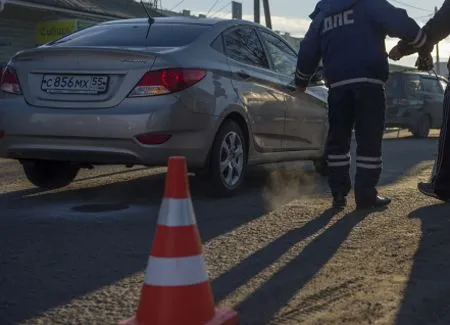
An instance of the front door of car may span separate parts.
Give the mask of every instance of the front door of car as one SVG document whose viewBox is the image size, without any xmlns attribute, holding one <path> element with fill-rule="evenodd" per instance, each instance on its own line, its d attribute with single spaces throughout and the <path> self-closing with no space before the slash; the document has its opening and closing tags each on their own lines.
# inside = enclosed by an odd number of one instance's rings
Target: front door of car
<svg viewBox="0 0 450 325">
<path fill-rule="evenodd" d="M 297 61 L 297 55 L 294 50 L 287 45 L 279 36 L 264 29 L 258 29 L 269 56 L 273 70 L 277 73 L 281 81 L 284 85 L 285 102 L 287 109 L 286 122 L 285 129 L 284 150 L 289 151 L 318 149 L 322 149 L 327 126 L 327 109 L 325 103 L 307 94 L 299 94 L 293 85 Z"/>
<path fill-rule="evenodd" d="M 232 82 L 235 89 L 248 111 L 249 118 L 251 123 L 253 139 L 257 150 L 264 152 L 278 151 L 282 150 L 282 142 L 284 134 L 284 128 L 286 110 L 283 93 L 276 86 L 276 79 L 274 74 L 269 70 L 269 64 L 261 42 L 254 28 L 250 26 L 241 26 L 226 31 L 223 33 L 226 55 L 227 53 L 230 68 L 232 73 Z"/>
</svg>

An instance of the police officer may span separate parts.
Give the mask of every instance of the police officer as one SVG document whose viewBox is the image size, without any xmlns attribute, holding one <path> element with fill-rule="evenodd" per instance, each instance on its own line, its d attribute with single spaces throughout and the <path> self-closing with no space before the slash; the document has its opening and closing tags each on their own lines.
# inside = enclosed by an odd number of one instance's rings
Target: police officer
<svg viewBox="0 0 450 325">
<path fill-rule="evenodd" d="M 349 173 L 350 161 L 350 147 L 353 127 L 357 142 L 355 197 L 357 209 L 369 209 L 387 206 L 392 200 L 377 193 L 376 187 L 382 170 L 382 144 L 385 116 L 385 98 L 384 85 L 388 77 L 389 68 L 385 46 L 386 35 L 403 39 L 413 47 L 421 47 L 425 42 L 427 37 L 414 20 L 409 17 L 405 10 L 394 7 L 385 0 L 321 0 L 310 17 L 312 22 L 302 42 L 299 53 L 295 81 L 299 91 L 303 91 L 317 67 L 318 62 L 322 58 L 327 84 L 330 90 L 328 99 L 329 109 L 329 138 L 326 150 L 329 173 L 328 181 L 333 197 L 333 207 L 342 209 L 347 203 L 346 197 L 351 189 L 351 181 Z"/>
<path fill-rule="evenodd" d="M 445 201 L 450 201 L 450 134 L 448 130 L 450 126 L 450 93 L 448 85 L 445 94 L 443 108 L 444 112 L 441 130 L 439 140 L 438 155 L 435 164 L 435 169 L 430 183 L 419 183 L 418 188 L 421 193 Z M 416 52 L 419 52 L 419 57 L 416 64 L 420 70 L 428 71 L 433 68 L 431 53 L 435 44 L 447 37 L 450 33 L 450 0 L 446 0 L 434 17 L 429 20 L 423 28 L 427 36 L 427 43 L 418 51 L 417 49 L 404 42 L 400 41 L 397 46 L 393 48 L 389 54 L 390 58 L 394 60 L 398 60 L 402 57 Z M 450 70 L 450 59 L 447 65 Z"/>
</svg>

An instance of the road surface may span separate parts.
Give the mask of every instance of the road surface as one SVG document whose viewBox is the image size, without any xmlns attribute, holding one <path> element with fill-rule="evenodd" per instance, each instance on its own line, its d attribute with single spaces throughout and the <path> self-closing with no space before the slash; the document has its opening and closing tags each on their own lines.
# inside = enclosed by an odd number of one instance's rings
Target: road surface
<svg viewBox="0 0 450 325">
<path fill-rule="evenodd" d="M 355 212 L 353 202 L 345 211 L 336 214 L 328 209 L 330 203 L 324 182 L 313 174 L 309 165 L 291 164 L 270 168 L 269 172 L 253 171 L 242 194 L 231 199 L 210 199 L 206 185 L 195 178 L 191 179 L 194 206 L 204 247 L 204 251 L 217 305 L 231 306 L 238 310 L 242 324 L 344 324 L 348 325 L 377 324 L 401 325 L 430 324 L 450 324 L 450 207 L 420 195 L 416 190 L 417 181 L 428 179 L 437 138 L 424 139 L 396 138 L 395 134 L 384 141 L 384 171 L 380 189 L 395 199 L 388 211 L 371 213 Z M 0 324 L 113 324 L 132 315 L 135 311 L 163 189 L 164 169 L 154 169 L 107 167 L 82 172 L 73 184 L 59 191 L 42 192 L 32 187 L 24 178 L 17 163 L 0 159 Z"/>
</svg>

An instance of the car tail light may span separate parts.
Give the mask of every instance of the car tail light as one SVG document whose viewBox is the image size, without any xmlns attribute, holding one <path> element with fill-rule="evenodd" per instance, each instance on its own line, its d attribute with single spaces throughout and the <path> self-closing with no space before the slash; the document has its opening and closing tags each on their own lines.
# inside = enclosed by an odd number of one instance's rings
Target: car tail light
<svg viewBox="0 0 450 325">
<path fill-rule="evenodd" d="M 3 70 L 0 83 L 0 90 L 4 92 L 20 95 L 22 93 L 21 89 L 16 72 L 12 67 L 6 66 Z"/>
<path fill-rule="evenodd" d="M 168 141 L 171 137 L 171 135 L 151 134 L 140 134 L 142 135 L 137 135 L 136 138 L 141 144 L 148 145 L 157 145 L 162 144 Z"/>
<path fill-rule="evenodd" d="M 201 80 L 206 76 L 206 71 L 199 69 L 183 69 L 167 69 L 147 72 L 138 83 L 128 96 L 131 97 L 142 97 L 162 95 L 180 91 L 192 86 Z"/>
</svg>

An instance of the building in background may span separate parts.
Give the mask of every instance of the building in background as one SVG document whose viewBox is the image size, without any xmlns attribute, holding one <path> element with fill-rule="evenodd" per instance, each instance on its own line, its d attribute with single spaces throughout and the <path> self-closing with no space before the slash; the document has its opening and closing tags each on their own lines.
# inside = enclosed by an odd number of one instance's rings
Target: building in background
<svg viewBox="0 0 450 325">
<path fill-rule="evenodd" d="M 299 50 L 300 44 L 300 43 L 303 38 L 295 37 L 291 36 L 290 33 L 286 32 L 282 33 L 278 31 L 275 32 L 278 34 L 284 39 L 297 51 Z"/>
<path fill-rule="evenodd" d="M 57 0 L 8 0 L 4 5 L 3 10 L 0 14 L 0 66 L 6 62 L 19 51 L 35 47 L 96 23 L 117 19 L 140 17 L 146 17 L 146 13 L 140 4 L 132 0 L 87 0 L 79 1 Z M 149 7 L 150 14 L 154 16 L 165 16 L 163 12 Z"/>
</svg>

